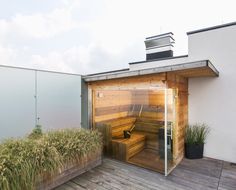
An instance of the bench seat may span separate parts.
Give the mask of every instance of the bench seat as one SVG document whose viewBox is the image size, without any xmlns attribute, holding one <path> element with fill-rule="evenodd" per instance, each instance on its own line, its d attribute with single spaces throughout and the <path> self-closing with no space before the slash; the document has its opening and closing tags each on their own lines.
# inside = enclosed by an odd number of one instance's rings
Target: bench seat
<svg viewBox="0 0 236 190">
<path fill-rule="evenodd" d="M 136 133 L 132 133 L 131 137 L 127 139 L 123 138 L 118 138 L 112 139 L 112 157 L 119 160 L 126 161 L 130 158 L 144 149 L 145 145 L 145 135 Z"/>
</svg>

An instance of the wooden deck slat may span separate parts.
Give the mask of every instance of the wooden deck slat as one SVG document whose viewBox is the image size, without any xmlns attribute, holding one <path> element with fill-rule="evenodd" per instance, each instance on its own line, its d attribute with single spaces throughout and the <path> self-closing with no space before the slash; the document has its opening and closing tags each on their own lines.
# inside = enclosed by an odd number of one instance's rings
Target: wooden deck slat
<svg viewBox="0 0 236 190">
<path fill-rule="evenodd" d="M 84 190 L 86 189 L 82 187 L 75 183 L 71 181 L 70 181 L 66 183 L 66 185 L 71 187 L 72 189 L 77 190 Z"/>
<path fill-rule="evenodd" d="M 223 166 L 220 180 L 219 185 L 219 189 L 223 190 L 227 189 L 228 190 L 235 190 L 236 188 L 236 167 L 234 164 L 233 167 L 230 163 L 226 163 L 226 161 Z"/>
<path fill-rule="evenodd" d="M 204 159 L 194 160 L 184 159 L 180 164 L 179 166 L 182 168 L 186 168 L 186 169 L 194 171 L 202 174 L 208 176 L 216 177 L 219 178 L 221 174 L 221 170 L 223 162 L 221 160 L 220 162 L 216 160 L 208 161 L 210 160 Z"/>
<path fill-rule="evenodd" d="M 111 159 L 105 158 L 102 165 L 95 168 L 77 177 L 54 190 L 80 190 L 84 189 L 91 190 L 127 190 L 125 189 L 134 190 L 167 190 L 171 189 L 180 190 L 197 190 L 201 189 L 208 190 L 236 190 L 236 166 L 233 166 L 226 162 L 206 158 L 198 160 L 192 160 L 184 159 L 171 174 L 167 177 L 159 173 L 122 162 Z"/>
<path fill-rule="evenodd" d="M 95 171 L 102 176 L 110 181 L 113 185 L 116 184 L 116 187 L 121 190 L 125 189 L 136 190 L 134 189 L 141 190 L 144 188 L 136 184 L 130 183 L 130 181 L 121 177 L 117 175 L 111 175 L 111 173 L 110 172 L 105 170 L 105 169 L 102 168 Z"/>
<path fill-rule="evenodd" d="M 153 189 L 158 190 L 156 189 L 165 190 L 169 189 L 168 185 L 167 184 L 163 186 L 163 179 L 156 178 L 155 176 L 150 177 L 138 170 L 137 171 L 133 170 L 132 172 L 133 167 L 132 169 L 128 168 L 126 170 L 122 169 L 119 168 L 119 167 L 114 170 L 112 167 L 113 171 L 113 173 L 111 169 L 111 168 L 105 166 L 104 168 L 110 169 L 109 173 L 113 175 L 117 175 L 124 178 L 125 179 L 133 183 L 133 184 L 137 184 L 142 185 L 144 189 Z M 156 182 L 160 181 L 159 182 L 159 183 Z M 139 169 L 141 169 L 140 167 Z M 160 173 L 159 175 L 161 175 Z M 130 177 L 127 177 L 128 176 Z"/>
<path fill-rule="evenodd" d="M 96 185 L 98 184 L 92 182 L 88 180 L 84 177 L 82 176 L 84 175 L 81 175 L 71 181 L 73 182 L 79 186 L 86 189 L 90 189 L 93 190 L 91 189 L 101 190 L 105 190 L 107 189 L 99 185 Z"/>
<path fill-rule="evenodd" d="M 85 175 L 88 180 L 93 182 L 99 185 L 105 187 L 103 188 L 110 189 L 119 190 L 120 188 L 119 183 L 117 186 L 117 183 L 111 183 L 111 182 L 108 178 L 107 179 L 105 175 L 101 175 L 101 174 L 93 170 L 90 171 L 86 173 L 85 174 Z"/>
<path fill-rule="evenodd" d="M 156 189 L 168 190 L 173 188 L 174 185 L 176 190 L 181 190 L 183 189 L 182 186 L 176 185 L 178 184 L 173 184 L 171 181 L 167 180 L 166 180 L 165 176 L 159 173 L 142 168 L 134 166 L 135 165 L 129 165 L 112 160 L 108 160 L 107 163 L 108 161 L 107 165 L 110 167 L 116 167 L 117 170 L 125 174 L 123 174 L 123 175 L 128 178 L 132 178 L 137 180 L 141 182 L 145 185 L 147 184 L 151 185 Z"/>
<path fill-rule="evenodd" d="M 70 186 L 66 184 L 64 184 L 54 189 L 55 190 L 73 190 L 76 188 L 73 188 Z"/>
<path fill-rule="evenodd" d="M 175 170 L 171 173 L 171 176 L 175 177 L 179 177 L 183 179 L 187 180 L 192 183 L 207 186 L 205 187 L 216 189 L 218 185 L 219 179 L 215 177 L 209 176 L 193 171 L 180 168 L 179 168 Z"/>
</svg>

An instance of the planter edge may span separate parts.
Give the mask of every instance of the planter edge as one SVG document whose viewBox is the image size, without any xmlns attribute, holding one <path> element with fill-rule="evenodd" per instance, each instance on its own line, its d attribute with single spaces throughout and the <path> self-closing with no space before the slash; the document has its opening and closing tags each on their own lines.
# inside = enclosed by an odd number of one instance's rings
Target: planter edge
<svg viewBox="0 0 236 190">
<path fill-rule="evenodd" d="M 83 164 L 80 166 L 76 166 L 67 170 L 66 170 L 59 174 L 55 176 L 52 180 L 48 181 L 43 181 L 37 185 L 37 190 L 51 190 L 57 187 L 80 175 L 92 169 L 93 168 L 98 166 L 102 164 L 102 155 L 100 154 L 95 157 L 95 158 L 88 161 L 85 165 Z"/>
</svg>

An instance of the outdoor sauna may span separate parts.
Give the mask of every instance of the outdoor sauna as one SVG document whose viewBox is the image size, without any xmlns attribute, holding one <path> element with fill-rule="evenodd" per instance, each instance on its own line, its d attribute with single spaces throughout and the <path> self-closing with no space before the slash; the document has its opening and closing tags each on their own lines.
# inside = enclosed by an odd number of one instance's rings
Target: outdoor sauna
<svg viewBox="0 0 236 190">
<path fill-rule="evenodd" d="M 89 82 L 88 87 L 91 100 L 91 124 L 93 128 L 98 130 L 103 134 L 104 142 L 104 155 L 133 164 L 167 174 L 180 162 L 183 157 L 184 151 L 184 129 L 188 120 L 188 79 L 171 72 L 167 73 L 163 73 L 122 78 Z"/>
</svg>

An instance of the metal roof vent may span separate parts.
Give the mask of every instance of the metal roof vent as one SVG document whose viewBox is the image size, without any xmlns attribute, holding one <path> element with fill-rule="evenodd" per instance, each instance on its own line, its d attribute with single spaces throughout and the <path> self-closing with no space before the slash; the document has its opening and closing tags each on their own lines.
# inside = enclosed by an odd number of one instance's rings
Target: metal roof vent
<svg viewBox="0 0 236 190">
<path fill-rule="evenodd" d="M 146 53 L 146 60 L 149 60 L 162 58 L 173 57 L 173 51 L 172 49 L 174 41 L 173 34 L 172 32 L 168 32 L 170 33 L 166 33 L 150 37 L 149 37 L 145 39 Z"/>
</svg>

